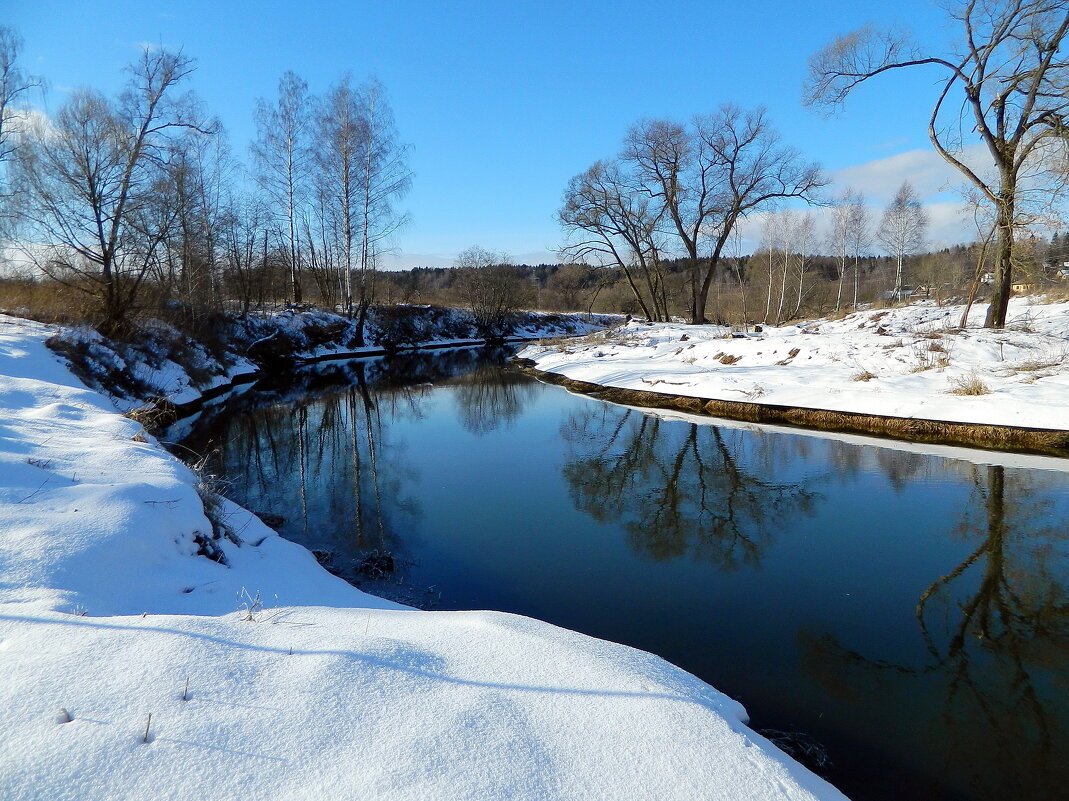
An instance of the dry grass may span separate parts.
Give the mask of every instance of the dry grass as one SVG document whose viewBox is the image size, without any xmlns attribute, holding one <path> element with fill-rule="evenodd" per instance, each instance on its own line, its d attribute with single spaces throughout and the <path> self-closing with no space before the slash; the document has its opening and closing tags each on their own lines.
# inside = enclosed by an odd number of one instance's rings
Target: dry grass
<svg viewBox="0 0 1069 801">
<path fill-rule="evenodd" d="M 47 323 L 72 325 L 93 324 L 96 320 L 96 303 L 88 294 L 55 281 L 34 281 L 16 278 L 0 280 L 0 312 Z"/>
<path fill-rule="evenodd" d="M 979 377 L 976 373 L 970 373 L 966 375 L 955 377 L 950 379 L 951 389 L 951 394 L 966 396 L 979 396 L 992 393 L 990 389 Z"/>
<path fill-rule="evenodd" d="M 878 377 L 876 374 L 866 369 L 864 369 L 851 376 L 851 380 L 858 382 L 866 382 Z"/>
<path fill-rule="evenodd" d="M 1054 352 L 1040 355 L 1013 365 L 1011 369 L 1017 372 L 1036 372 L 1063 365 L 1069 360 L 1069 349 L 1064 349 L 1058 352 Z"/>
<path fill-rule="evenodd" d="M 951 354 L 948 348 L 940 342 L 930 341 L 922 339 L 913 343 L 913 354 L 917 362 L 910 372 L 916 373 L 938 368 L 945 368 L 951 365 Z"/>
</svg>

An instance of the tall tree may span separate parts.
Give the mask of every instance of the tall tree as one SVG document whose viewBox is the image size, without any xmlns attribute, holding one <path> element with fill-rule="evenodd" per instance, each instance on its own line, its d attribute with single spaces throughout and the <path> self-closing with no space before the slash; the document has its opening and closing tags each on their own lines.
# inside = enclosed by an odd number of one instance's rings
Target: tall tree
<svg viewBox="0 0 1069 801">
<path fill-rule="evenodd" d="M 131 69 L 127 88 L 115 103 L 94 90 L 76 90 L 52 122 L 41 120 L 27 132 L 18 165 L 18 185 L 24 201 L 24 217 L 33 229 L 33 241 L 47 244 L 26 248 L 26 253 L 44 273 L 93 295 L 99 302 L 101 332 L 118 333 L 136 305 L 144 279 L 160 259 L 161 249 L 174 225 L 176 210 L 167 202 L 174 141 L 185 130 L 211 131 L 207 123 L 199 122 L 196 108 L 189 97 L 173 99 L 173 91 L 193 70 L 193 61 L 179 52 L 146 49 Z"/>
<path fill-rule="evenodd" d="M 871 214 L 862 195 L 857 193 L 850 204 L 850 211 L 848 223 L 848 243 L 853 262 L 853 308 L 857 308 L 859 300 L 860 270 L 860 263 L 861 257 L 871 245 L 872 232 L 871 227 Z"/>
<path fill-rule="evenodd" d="M 835 312 L 839 311 L 842 305 L 843 292 L 849 259 L 853 254 L 854 260 L 855 296 L 853 305 L 857 305 L 857 264 L 866 239 L 867 213 L 863 197 L 848 187 L 842 191 L 833 204 L 832 224 L 828 233 L 827 246 L 838 262 L 838 273 Z"/>
<path fill-rule="evenodd" d="M 657 205 L 624 171 L 619 161 L 599 161 L 587 170 L 571 179 L 564 193 L 564 202 L 557 216 L 570 240 L 560 249 L 563 257 L 576 261 L 593 260 L 601 264 L 620 268 L 644 318 L 653 321 L 667 321 L 669 312 L 660 254 L 663 238 L 657 229 L 661 218 Z"/>
<path fill-rule="evenodd" d="M 360 209 L 361 173 L 367 133 L 357 94 L 347 74 L 328 93 L 321 103 L 318 114 L 315 150 L 317 188 L 320 200 L 318 208 L 322 216 L 320 227 L 330 238 L 325 238 L 324 247 L 331 250 L 340 275 L 343 303 L 348 314 L 352 315 L 354 308 L 353 271 L 360 264 L 357 248 L 360 231 Z M 359 302 L 365 310 L 363 297 Z"/>
<path fill-rule="evenodd" d="M 411 187 L 412 173 L 408 166 L 408 146 L 399 142 L 392 111 L 389 105 L 385 88 L 376 78 L 370 78 L 361 85 L 358 91 L 359 107 L 364 123 L 365 137 L 364 150 L 360 166 L 360 219 L 361 241 L 359 266 L 362 295 L 370 296 L 376 265 L 376 258 L 386 240 L 408 221 L 407 215 L 398 213 L 394 206 L 394 201 L 401 198 Z"/>
<path fill-rule="evenodd" d="M 986 327 L 1004 327 L 1011 290 L 1016 230 L 1024 224 L 1022 202 L 1027 188 L 1023 176 L 1043 171 L 1038 165 L 1051 162 L 1053 151 L 1064 152 L 1069 98 L 1069 66 L 1061 46 L 1069 30 L 1069 5 L 1063 0 L 952 0 L 947 7 L 948 16 L 958 30 L 957 39 L 941 52 L 926 53 L 907 36 L 895 31 L 866 26 L 837 38 L 812 57 L 803 97 L 809 104 L 831 108 L 841 105 L 856 87 L 875 76 L 895 69 L 930 66 L 943 72 L 928 124 L 929 137 L 939 154 L 977 188 L 998 213 L 993 295 L 985 323 Z M 984 144 L 994 164 L 993 176 L 974 169 L 963 160 L 961 146 L 973 133 Z"/>
<path fill-rule="evenodd" d="M 782 145 L 763 108 L 746 111 L 732 104 L 724 104 L 715 114 L 696 116 L 689 128 L 670 121 L 643 121 L 630 129 L 623 157 L 634 166 L 647 191 L 662 207 L 665 224 L 677 238 L 688 264 L 691 281 L 691 322 L 705 323 L 707 298 L 722 254 L 739 220 L 784 198 L 810 199 L 826 181 L 817 164 L 805 163 L 797 151 Z"/>
<path fill-rule="evenodd" d="M 923 244 L 927 225 L 927 217 L 908 180 L 901 185 L 895 197 L 884 213 L 876 237 L 887 249 L 890 255 L 894 257 L 896 266 L 894 288 L 892 298 L 897 301 L 903 298 L 904 259 L 908 255 L 917 252 Z"/>
<path fill-rule="evenodd" d="M 0 24 L 0 221 L 6 218 L 5 206 L 12 196 L 7 184 L 7 164 L 15 155 L 17 136 L 25 124 L 25 113 L 19 105 L 29 91 L 41 84 L 40 79 L 23 74 L 18 62 L 22 46 L 22 38 L 14 29 Z"/>
<path fill-rule="evenodd" d="M 302 302 L 301 269 L 301 249 L 299 241 L 299 222 L 309 178 L 310 164 L 311 111 L 307 83 L 292 71 L 286 71 L 279 81 L 277 100 L 272 104 L 260 98 L 256 110 L 257 137 L 252 146 L 258 181 L 283 223 L 283 237 L 288 258 L 292 296 L 295 303 Z"/>
</svg>

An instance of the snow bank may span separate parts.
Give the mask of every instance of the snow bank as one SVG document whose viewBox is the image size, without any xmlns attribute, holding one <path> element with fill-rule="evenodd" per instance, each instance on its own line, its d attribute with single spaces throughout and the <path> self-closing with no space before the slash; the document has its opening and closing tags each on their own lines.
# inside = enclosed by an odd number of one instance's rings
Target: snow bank
<svg viewBox="0 0 1069 801">
<path fill-rule="evenodd" d="M 371 307 L 360 343 L 355 320 L 323 309 L 292 310 L 248 315 L 216 314 L 186 325 L 195 331 L 194 337 L 165 321 L 154 319 L 136 321 L 137 331 L 126 343 L 110 342 L 88 327 L 65 329 L 49 341 L 51 348 L 67 359 L 72 369 L 89 387 L 110 395 L 123 412 L 163 400 L 178 406 L 199 399 L 205 392 L 231 384 L 237 377 L 263 371 L 289 370 L 300 364 L 324 359 L 399 352 L 408 349 L 482 344 L 484 340 L 470 310 L 424 306 L 396 305 Z M 621 318 L 610 315 L 595 315 L 516 312 L 501 325 L 502 338 L 516 340 L 582 335 L 618 323 Z"/>
<path fill-rule="evenodd" d="M 116 414 L 110 401 L 78 383 L 43 344 L 52 330 L 0 316 L 0 702 L 3 706 L 0 799 L 324 799 L 842 799 L 842 795 L 747 729 L 741 705 L 657 657 L 517 616 L 485 612 L 417 612 L 364 594 L 321 569 L 307 550 L 281 539 L 250 514 L 224 501 L 219 509 L 236 542 L 214 532 L 197 492 L 198 477 L 164 451 L 133 422 Z M 197 554 L 210 546 L 222 562 Z"/>
<path fill-rule="evenodd" d="M 1069 430 L 1069 303 L 1035 303 L 1025 299 L 1013 299 L 1007 329 L 998 331 L 979 328 L 987 307 L 974 306 L 967 329 L 956 330 L 964 308 L 922 303 L 898 309 L 856 312 L 838 320 L 821 320 L 744 335 L 723 327 L 638 323 L 554 347 L 529 346 L 518 355 L 533 360 L 540 370 L 603 386 L 712 399 L 939 421 Z M 983 394 L 964 394 L 970 388 Z"/>
</svg>

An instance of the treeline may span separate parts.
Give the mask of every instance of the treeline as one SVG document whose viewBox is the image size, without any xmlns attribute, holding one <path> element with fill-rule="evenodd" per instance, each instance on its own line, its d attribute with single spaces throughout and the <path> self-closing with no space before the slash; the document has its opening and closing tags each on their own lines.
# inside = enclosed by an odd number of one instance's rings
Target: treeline
<svg viewBox="0 0 1069 801">
<path fill-rule="evenodd" d="M 256 137 L 245 160 L 238 159 L 220 123 L 186 85 L 195 63 L 181 52 L 147 48 L 129 68 L 126 87 L 114 98 L 88 87 L 73 91 L 52 117 L 27 109 L 25 98 L 42 81 L 21 71 L 18 60 L 22 40 L 12 30 L 0 27 L 0 166 L 6 252 L 26 281 L 7 281 L 6 306 L 61 297 L 57 312 L 78 313 L 107 334 L 121 333 L 142 310 L 203 315 L 226 309 L 241 311 L 280 302 L 313 302 L 343 309 L 362 325 L 374 296 L 378 262 L 405 217 L 394 206 L 411 185 L 406 146 L 399 141 L 384 87 L 373 78 L 356 85 L 347 74 L 318 97 L 295 72 L 282 75 L 277 97 L 257 102 Z"/>
<path fill-rule="evenodd" d="M 820 242 L 816 252 L 770 247 L 766 243 L 756 253 L 722 258 L 710 289 L 706 315 L 712 322 L 734 325 L 781 322 L 800 318 L 822 316 L 862 305 L 895 303 L 896 297 L 903 300 L 923 298 L 941 302 L 990 295 L 990 248 L 978 243 L 907 255 L 899 276 L 897 255 L 877 255 L 868 250 L 844 258 L 829 254 L 832 232 Z M 622 268 L 581 263 L 511 264 L 504 257 L 499 263 L 517 308 L 537 308 L 545 311 L 644 314 Z M 421 267 L 378 274 L 379 298 L 385 303 L 470 306 L 471 298 L 463 279 L 464 271 L 449 267 Z M 1019 251 L 1018 280 L 1029 285 L 1026 291 L 1068 293 L 1069 281 L 1058 276 L 1069 258 L 1069 231 L 1046 240 L 1037 239 Z M 668 317 L 686 319 L 690 297 L 690 264 L 687 259 L 667 258 L 660 263 L 660 284 Z M 803 215 L 789 214 L 770 219 L 768 227 L 774 235 Z"/>
</svg>

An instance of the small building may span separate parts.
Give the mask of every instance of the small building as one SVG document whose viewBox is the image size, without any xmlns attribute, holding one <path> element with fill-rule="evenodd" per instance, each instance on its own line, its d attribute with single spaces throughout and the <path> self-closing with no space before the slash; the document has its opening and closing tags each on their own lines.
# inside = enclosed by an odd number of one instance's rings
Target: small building
<svg viewBox="0 0 1069 801">
<path fill-rule="evenodd" d="M 1037 289 L 1037 284 L 1032 282 L 1018 282 L 1012 284 L 1011 287 L 1012 292 L 1019 294 L 1024 294 L 1032 292 Z"/>
</svg>

